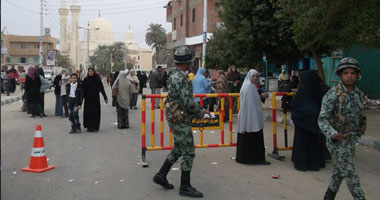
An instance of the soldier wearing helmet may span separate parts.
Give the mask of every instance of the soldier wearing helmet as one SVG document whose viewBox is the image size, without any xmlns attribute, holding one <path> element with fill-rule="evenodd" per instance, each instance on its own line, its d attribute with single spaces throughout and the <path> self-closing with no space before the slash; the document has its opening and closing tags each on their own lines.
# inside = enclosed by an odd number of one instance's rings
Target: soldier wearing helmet
<svg viewBox="0 0 380 200">
<path fill-rule="evenodd" d="M 326 144 L 328 149 L 332 156 L 333 162 L 333 170 L 326 193 L 323 200 L 333 200 L 344 178 L 350 191 L 355 200 L 361 200 L 366 198 L 360 186 L 360 181 L 353 160 L 355 150 L 355 146 L 362 134 L 364 134 L 366 126 L 366 119 L 362 112 L 364 94 L 355 86 L 361 72 L 359 62 L 355 58 L 346 57 L 341 60 L 337 66 L 336 73 L 342 79 L 339 83 L 328 91 L 323 98 L 322 105 L 318 121 L 319 126 L 321 130 L 326 136 Z"/>
<path fill-rule="evenodd" d="M 165 102 L 165 114 L 170 128 L 172 129 L 174 138 L 174 147 L 167 157 L 158 173 L 153 177 L 153 182 L 162 186 L 166 189 L 174 189 L 173 185 L 169 183 L 166 177 L 172 165 L 182 156 L 181 169 L 181 184 L 179 190 L 179 194 L 183 196 L 197 197 L 199 198 L 203 197 L 203 194 L 190 185 L 190 174 L 195 153 L 193 137 L 191 129 L 191 122 L 193 118 L 200 118 L 205 114 L 210 112 L 206 111 L 202 111 L 201 107 L 194 101 L 192 85 L 189 81 L 185 71 L 189 71 L 190 64 L 194 59 L 192 52 L 185 46 L 181 46 L 176 49 L 173 60 L 176 65 L 176 69 L 170 73 L 168 83 L 168 97 Z"/>
</svg>

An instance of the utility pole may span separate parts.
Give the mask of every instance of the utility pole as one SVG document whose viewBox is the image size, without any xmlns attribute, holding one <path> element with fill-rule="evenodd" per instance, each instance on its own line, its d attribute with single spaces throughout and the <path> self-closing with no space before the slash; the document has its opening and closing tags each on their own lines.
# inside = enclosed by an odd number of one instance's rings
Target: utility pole
<svg viewBox="0 0 380 200">
<path fill-rule="evenodd" d="M 87 59 L 86 64 L 87 68 L 86 68 L 87 70 L 90 66 L 90 36 L 91 32 L 89 22 L 88 23 L 88 27 L 86 28 L 79 26 L 77 27 L 80 29 L 85 29 L 87 32 Z M 96 28 L 93 30 L 98 30 L 101 28 Z"/>
<path fill-rule="evenodd" d="M 88 69 L 90 65 L 90 61 L 89 48 L 90 34 L 90 28 L 89 23 L 88 21 L 87 34 L 87 69 Z"/>
<path fill-rule="evenodd" d="M 204 0 L 204 8 L 203 25 L 203 43 L 202 60 L 202 68 L 205 68 L 206 49 L 207 41 L 207 5 L 208 1 L 206 0 Z"/>
<path fill-rule="evenodd" d="M 112 49 L 110 52 L 110 65 L 111 63 L 110 70 L 112 74 Z"/>
<path fill-rule="evenodd" d="M 40 0 L 40 46 L 39 51 L 40 57 L 39 61 L 40 65 L 42 65 L 43 59 L 43 0 Z"/>
</svg>

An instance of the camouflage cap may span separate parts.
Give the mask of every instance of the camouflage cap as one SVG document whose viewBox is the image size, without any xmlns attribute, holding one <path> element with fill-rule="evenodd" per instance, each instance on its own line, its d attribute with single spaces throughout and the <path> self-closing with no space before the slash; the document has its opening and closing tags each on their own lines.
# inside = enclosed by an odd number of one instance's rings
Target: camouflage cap
<svg viewBox="0 0 380 200">
<path fill-rule="evenodd" d="M 336 71 L 335 73 L 339 76 L 342 71 L 347 68 L 354 68 L 359 74 L 361 71 L 359 62 L 355 59 L 351 57 L 346 57 L 342 59 L 341 59 L 337 66 Z"/>
<path fill-rule="evenodd" d="M 188 47 L 184 46 L 179 46 L 175 51 L 174 55 L 173 62 L 177 64 L 185 63 L 189 63 L 193 61 L 194 60 L 194 56 L 193 54 Z"/>
</svg>

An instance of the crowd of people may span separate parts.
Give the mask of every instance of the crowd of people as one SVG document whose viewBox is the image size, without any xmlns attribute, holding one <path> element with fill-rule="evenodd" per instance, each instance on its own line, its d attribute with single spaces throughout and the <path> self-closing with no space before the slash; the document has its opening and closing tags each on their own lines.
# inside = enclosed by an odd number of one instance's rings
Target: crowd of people
<svg viewBox="0 0 380 200">
<path fill-rule="evenodd" d="M 241 164 L 268 165 L 272 164 L 265 159 L 263 105 L 265 101 L 265 96 L 258 85 L 260 73 L 254 69 L 249 70 L 244 79 L 235 66 L 231 66 L 229 73 L 219 69 L 217 78 L 211 79 L 209 71 L 203 68 L 198 69 L 194 78 L 189 77 L 187 72 L 194 57 L 188 47 L 182 46 L 175 51 L 174 58 L 175 68 L 169 72 L 159 66 L 147 76 L 144 72 L 131 70 L 117 71 L 108 81 L 112 89 L 112 104 L 116 107 L 117 117 L 117 128 L 122 129 L 129 128 L 129 109 L 137 109 L 138 94 L 142 94 L 148 83 L 152 94 L 161 94 L 161 90 L 169 93 L 165 103 L 165 114 L 169 127 L 173 130 L 174 147 L 168 155 L 159 171 L 154 175 L 153 182 L 162 186 L 167 189 L 174 189 L 173 185 L 169 183 L 166 177 L 172 166 L 182 155 L 180 195 L 195 197 L 203 197 L 202 193 L 195 189 L 190 183 L 190 174 L 195 153 L 193 135 L 191 129 L 191 119 L 196 118 L 203 118 L 215 110 L 221 111 L 221 102 L 215 98 L 203 98 L 203 105 L 199 98 L 193 98 L 193 94 L 226 93 L 240 93 L 240 111 L 238 112 L 236 162 Z M 336 73 L 342 80 L 333 88 L 327 88 L 315 71 L 310 70 L 302 71 L 299 78 L 293 72 L 290 78 L 283 71 L 279 78 L 283 81 L 289 81 L 284 91 L 296 93 L 294 97 L 283 98 L 283 109 L 290 110 L 292 120 L 295 126 L 292 155 L 292 161 L 296 170 L 305 171 L 317 171 L 326 166 L 325 159 L 332 159 L 333 165 L 333 172 L 324 199 L 329 200 L 334 199 L 343 179 L 347 181 L 348 188 L 355 199 L 365 199 L 353 161 L 355 146 L 359 137 L 365 132 L 366 118 L 361 114 L 363 94 L 355 85 L 361 72 L 359 63 L 354 58 L 344 58 L 339 62 Z M 55 116 L 68 117 L 71 123 L 71 129 L 69 133 L 82 133 L 79 115 L 83 103 L 83 127 L 89 132 L 99 132 L 101 115 L 100 96 L 101 92 L 105 103 L 109 102 L 101 79 L 94 68 L 88 68 L 88 74 L 82 81 L 77 73 L 70 73 L 66 68 L 59 72 L 52 83 L 45 78 L 43 69 L 37 65 L 29 68 L 26 77 L 24 98 L 27 112 L 33 117 L 46 117 L 44 110 L 44 93 L 53 86 L 56 99 Z M 14 91 L 12 78 L 16 79 L 19 75 L 13 68 L 2 75 L 2 82 L 7 84 L 7 93 Z M 225 120 L 229 120 L 229 102 L 225 101 L 224 105 L 225 115 Z M 157 97 L 153 107 L 161 108 Z"/>
<path fill-rule="evenodd" d="M 15 93 L 16 89 L 16 85 L 19 84 L 21 85 L 21 89 L 23 89 L 25 81 L 26 75 L 25 69 L 19 72 L 16 70 L 14 64 L 13 66 L 12 64 L 11 69 L 7 70 L 2 69 L 1 72 L 1 93 L 10 96 L 11 93 Z"/>
<path fill-rule="evenodd" d="M 29 67 L 25 82 L 23 98 L 23 105 L 26 113 L 31 115 L 32 118 L 39 117 L 48 117 L 45 113 L 45 93 L 50 89 L 54 88 L 55 100 L 55 116 L 59 116 L 63 118 L 69 118 L 71 125 L 70 135 L 71 133 L 81 133 L 81 125 L 79 121 L 78 113 L 82 106 L 82 102 L 84 102 L 83 117 L 83 127 L 89 132 L 95 132 L 99 131 L 101 111 L 99 93 L 103 95 L 104 100 L 107 104 L 108 100 L 100 76 L 96 73 L 94 68 L 89 68 L 87 76 L 81 81 L 79 74 L 73 73 L 70 74 L 68 69 L 63 68 L 62 70 L 58 72 L 53 81 L 51 81 L 45 78 L 44 70 L 38 65 L 35 66 Z"/>
<path fill-rule="evenodd" d="M 317 72 L 311 70 L 301 71 L 300 78 L 292 72 L 290 79 L 284 70 L 278 79 L 281 83 L 281 90 L 288 92 L 297 92 L 293 98 L 285 98 L 283 108 L 291 111 L 293 121 L 295 126 L 292 156 L 292 161 L 296 170 L 305 171 L 317 171 L 326 166 L 325 160 L 332 160 L 333 166 L 333 171 L 324 200 L 334 200 L 343 179 L 345 179 L 348 187 L 354 199 L 365 199 L 353 161 L 356 143 L 365 130 L 366 118 L 361 114 L 363 94 L 355 85 L 360 73 L 360 65 L 354 58 L 344 58 L 339 62 L 336 74 L 342 79 L 338 85 L 330 89 L 322 81 Z M 207 70 L 200 68 L 194 77 L 190 75 L 185 77 L 185 72 L 189 69 L 187 62 L 192 62 L 188 55 L 182 55 L 189 51 L 185 47 L 180 47 L 175 52 L 174 59 L 177 69 L 170 74 L 168 82 L 169 90 L 166 109 L 166 117 L 174 136 L 174 148 L 167 157 L 159 171 L 154 175 L 153 182 L 162 186 L 167 189 L 174 189 L 173 185 L 169 183 L 166 177 L 173 163 L 182 155 L 183 159 L 181 166 L 181 183 L 179 191 L 180 195 L 194 197 L 203 197 L 203 194 L 190 185 L 190 173 L 194 156 L 194 143 L 189 119 L 203 117 L 209 112 L 209 108 L 215 106 L 220 110 L 220 103 L 213 104 L 210 98 L 204 98 L 202 108 L 199 98 L 192 98 L 193 93 L 200 94 L 236 92 L 240 92 L 240 108 L 237 125 L 238 129 L 236 155 L 235 161 L 242 164 L 265 165 L 272 164 L 265 159 L 265 150 L 263 132 L 264 126 L 262 105 L 265 101 L 265 97 L 258 86 L 259 74 L 255 69 L 250 69 L 241 85 L 241 75 L 233 65 L 229 72 L 219 71 L 217 80 L 213 83 L 208 77 Z M 184 81 L 187 77 L 191 81 Z M 190 86 L 187 82 L 193 82 Z M 152 91 L 152 94 L 160 92 Z M 226 112 L 225 116 L 229 116 Z"/>
</svg>

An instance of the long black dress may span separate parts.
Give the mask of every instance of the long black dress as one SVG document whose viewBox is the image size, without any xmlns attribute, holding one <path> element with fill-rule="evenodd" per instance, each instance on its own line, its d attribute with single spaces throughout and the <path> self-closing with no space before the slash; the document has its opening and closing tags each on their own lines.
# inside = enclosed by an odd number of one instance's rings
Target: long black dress
<svg viewBox="0 0 380 200">
<path fill-rule="evenodd" d="M 236 154 L 236 162 L 244 164 L 258 164 L 266 162 L 265 159 L 265 151 L 263 134 L 263 130 L 261 130 L 257 132 L 243 133 L 238 133 L 237 140 L 237 145 L 238 143 Z"/>
<path fill-rule="evenodd" d="M 302 82 L 291 105 L 292 119 L 295 125 L 295 132 L 293 145 L 292 160 L 296 169 L 299 170 L 304 171 L 308 170 L 317 171 L 321 168 L 325 168 L 325 163 L 323 151 L 323 135 L 320 131 L 317 123 L 322 101 L 323 93 L 321 85 L 321 80 L 318 75 L 313 71 L 306 71 L 301 74 Z"/>
<path fill-rule="evenodd" d="M 39 76 L 35 76 L 35 79 L 33 79 L 28 76 L 26 78 L 25 87 L 25 91 L 27 95 L 27 101 L 31 108 L 32 116 L 33 117 L 42 115 L 42 107 L 39 100 L 40 100 L 40 92 L 41 82 Z"/>
<path fill-rule="evenodd" d="M 84 105 L 83 124 L 84 128 L 88 128 L 86 129 L 91 132 L 99 130 L 101 114 L 101 109 L 99 93 L 101 92 L 104 98 L 104 100 L 108 100 L 102 83 L 99 76 L 95 73 L 95 75 L 86 77 L 83 82 L 84 94 Z"/>
</svg>

